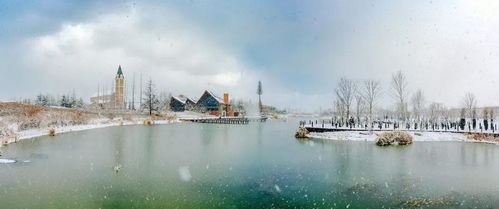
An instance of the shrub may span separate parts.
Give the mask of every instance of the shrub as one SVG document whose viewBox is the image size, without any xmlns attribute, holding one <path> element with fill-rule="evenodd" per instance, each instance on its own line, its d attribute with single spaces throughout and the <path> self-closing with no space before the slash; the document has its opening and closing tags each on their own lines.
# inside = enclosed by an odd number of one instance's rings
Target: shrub
<svg viewBox="0 0 499 209">
<path fill-rule="evenodd" d="M 56 132 L 54 128 L 50 128 L 49 131 L 49 136 L 55 136 L 56 134 Z"/>
<path fill-rule="evenodd" d="M 143 124 L 146 125 L 153 125 L 154 123 L 154 121 L 150 119 L 145 119 L 147 120 L 144 120 Z"/>
<path fill-rule="evenodd" d="M 307 134 L 309 134 L 309 132 L 306 128 L 302 127 L 295 133 L 295 137 L 298 138 L 308 138 Z"/>
<path fill-rule="evenodd" d="M 412 136 L 406 132 L 402 131 L 392 131 L 390 132 L 385 132 L 381 134 L 379 134 L 376 140 L 376 145 L 381 146 L 385 146 L 394 144 L 403 145 L 412 144 L 413 140 Z"/>
</svg>

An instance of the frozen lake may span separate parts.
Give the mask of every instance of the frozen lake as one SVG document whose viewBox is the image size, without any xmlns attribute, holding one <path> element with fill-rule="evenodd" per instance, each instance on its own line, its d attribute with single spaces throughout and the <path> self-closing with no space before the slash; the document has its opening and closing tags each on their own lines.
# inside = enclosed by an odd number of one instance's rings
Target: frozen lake
<svg viewBox="0 0 499 209">
<path fill-rule="evenodd" d="M 2 148 L 4 158 L 15 159 L 16 163 L 0 164 L 0 208 L 240 208 L 383 208 L 410 208 L 411 204 L 428 208 L 492 208 L 499 205 L 499 145 L 453 142 L 419 142 L 403 147 L 376 147 L 373 142 L 316 140 L 298 141 L 293 136 L 298 126 L 298 120 L 286 122 L 251 123 L 247 125 L 183 124 L 114 127 L 62 134 L 55 137 L 44 137 L 28 140 Z"/>
</svg>

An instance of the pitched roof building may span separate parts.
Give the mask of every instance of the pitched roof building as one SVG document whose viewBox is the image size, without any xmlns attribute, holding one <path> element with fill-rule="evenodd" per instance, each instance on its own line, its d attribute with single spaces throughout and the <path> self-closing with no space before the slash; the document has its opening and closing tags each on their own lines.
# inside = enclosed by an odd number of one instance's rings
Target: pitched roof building
<svg viewBox="0 0 499 209">
<path fill-rule="evenodd" d="M 96 96 L 91 97 L 90 100 L 92 105 L 101 109 L 124 110 L 126 106 L 125 103 L 125 78 L 121 66 L 119 65 L 117 73 L 115 77 L 113 91 L 105 93 L 98 92 Z"/>
<path fill-rule="evenodd" d="M 234 116 L 235 112 L 231 108 L 229 101 L 229 95 L 225 93 L 223 99 L 217 96 L 210 91 L 206 90 L 197 101 L 193 99 L 181 95 L 171 98 L 170 104 L 170 108 L 172 111 L 179 112 L 188 110 L 189 111 L 195 111 L 204 113 L 208 113 L 212 115 L 223 116 Z"/>
</svg>

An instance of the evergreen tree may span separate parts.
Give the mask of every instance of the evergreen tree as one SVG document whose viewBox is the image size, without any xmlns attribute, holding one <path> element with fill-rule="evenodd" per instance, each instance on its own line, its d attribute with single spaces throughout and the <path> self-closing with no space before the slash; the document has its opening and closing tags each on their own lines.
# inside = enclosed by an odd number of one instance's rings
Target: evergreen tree
<svg viewBox="0 0 499 209">
<path fill-rule="evenodd" d="M 73 107 L 78 108 L 83 108 L 84 104 L 84 102 L 82 98 L 80 97 L 77 101 L 76 99 L 75 106 Z"/>
<path fill-rule="evenodd" d="M 259 97 L 259 110 L 261 114 L 263 110 L 263 108 L 261 100 L 261 95 L 263 94 L 263 90 L 262 83 L 261 81 L 258 81 L 257 93 Z"/>
<path fill-rule="evenodd" d="M 66 95 L 62 95 L 59 105 L 62 107 L 66 107 L 66 108 L 70 107 L 70 103 L 69 99 Z"/>
<path fill-rule="evenodd" d="M 75 93 L 73 92 L 72 96 L 69 98 L 69 108 L 73 108 L 77 107 L 77 105 L 78 101 L 77 101 Z"/>
<path fill-rule="evenodd" d="M 36 105 L 47 106 L 49 106 L 48 95 L 44 95 L 41 94 L 37 95 L 35 102 Z"/>
</svg>

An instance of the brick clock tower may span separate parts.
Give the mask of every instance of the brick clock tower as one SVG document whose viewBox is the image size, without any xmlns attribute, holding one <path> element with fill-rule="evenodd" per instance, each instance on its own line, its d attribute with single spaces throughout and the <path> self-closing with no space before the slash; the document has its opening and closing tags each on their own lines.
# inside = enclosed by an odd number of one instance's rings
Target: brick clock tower
<svg viewBox="0 0 499 209">
<path fill-rule="evenodd" d="M 124 76 L 120 65 L 115 79 L 115 87 L 114 104 L 116 109 L 125 109 L 124 90 L 125 83 Z"/>
</svg>

